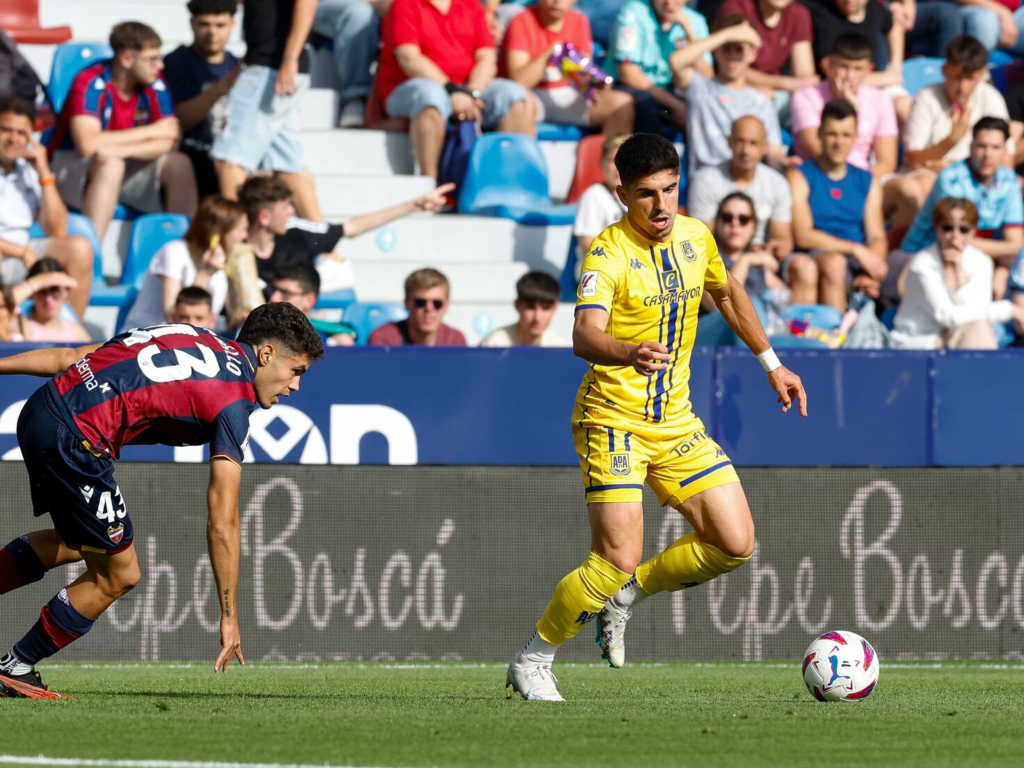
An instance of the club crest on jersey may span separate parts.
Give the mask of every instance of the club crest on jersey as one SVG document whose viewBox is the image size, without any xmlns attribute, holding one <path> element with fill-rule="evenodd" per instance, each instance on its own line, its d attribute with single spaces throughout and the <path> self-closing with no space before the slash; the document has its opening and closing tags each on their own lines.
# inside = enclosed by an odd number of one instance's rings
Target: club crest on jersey
<svg viewBox="0 0 1024 768">
<path fill-rule="evenodd" d="M 688 239 L 679 243 L 680 249 L 686 262 L 691 263 L 695 261 L 697 257 L 695 250 Z"/>
<path fill-rule="evenodd" d="M 622 453 L 613 453 L 609 455 L 609 459 L 610 463 L 609 468 L 610 473 L 615 476 L 626 476 L 630 474 L 630 469 L 629 454 L 624 452 Z"/>
<path fill-rule="evenodd" d="M 109 539 L 116 545 L 122 540 L 124 532 L 124 525 L 120 522 L 116 527 L 112 526 L 108 527 L 107 531 Z"/>
<path fill-rule="evenodd" d="M 673 270 L 662 273 L 662 278 L 664 290 L 669 291 L 675 291 L 679 290 L 680 284 L 678 272 L 674 270 Z"/>
</svg>

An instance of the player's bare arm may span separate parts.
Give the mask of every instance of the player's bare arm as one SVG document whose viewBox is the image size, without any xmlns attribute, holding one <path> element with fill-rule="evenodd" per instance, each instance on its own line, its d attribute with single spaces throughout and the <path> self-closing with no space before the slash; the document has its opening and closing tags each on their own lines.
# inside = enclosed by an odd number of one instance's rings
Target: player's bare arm
<svg viewBox="0 0 1024 768">
<path fill-rule="evenodd" d="M 604 309 L 590 308 L 580 310 L 576 313 L 573 334 L 573 349 L 576 356 L 598 365 L 632 367 L 641 375 L 650 376 L 667 367 L 667 362 L 670 358 L 667 347 L 657 341 L 646 341 L 637 346 L 614 339 L 607 331 L 609 315 Z"/>
<path fill-rule="evenodd" d="M 30 375 L 49 378 L 60 374 L 76 362 L 102 346 L 102 342 L 77 348 L 61 347 L 38 349 L 18 354 L 10 357 L 0 358 L 0 375 Z"/>
<path fill-rule="evenodd" d="M 208 548 L 222 612 L 220 623 L 220 636 L 222 648 L 215 664 L 215 672 L 227 672 L 233 656 L 244 666 L 238 620 L 237 599 L 241 548 L 238 503 L 238 494 L 241 478 L 241 466 L 224 457 L 214 457 L 210 463 L 210 480 L 208 492 L 209 513 L 207 527 Z"/>
<path fill-rule="evenodd" d="M 752 352 L 760 358 L 772 349 L 749 296 L 741 285 L 730 273 L 727 283 L 720 289 L 707 288 L 709 293 L 728 324 Z M 794 400 L 798 401 L 801 416 L 807 417 L 807 396 L 800 377 L 781 364 L 767 372 L 769 383 L 778 395 L 777 401 L 783 404 L 782 411 L 787 412 L 793 405 Z"/>
</svg>

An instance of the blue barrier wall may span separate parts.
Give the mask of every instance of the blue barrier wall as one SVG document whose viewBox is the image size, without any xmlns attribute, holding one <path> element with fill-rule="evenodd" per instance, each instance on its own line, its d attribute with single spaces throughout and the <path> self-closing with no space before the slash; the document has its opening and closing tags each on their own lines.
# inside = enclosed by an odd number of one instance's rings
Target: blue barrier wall
<svg viewBox="0 0 1024 768">
<path fill-rule="evenodd" d="M 1024 379 L 1024 352 L 972 353 L 926 353 L 883 351 L 782 351 L 779 356 L 803 378 L 809 394 L 810 418 L 782 414 L 757 362 L 745 350 L 697 348 L 693 358 L 691 384 L 694 409 L 736 464 L 750 466 L 972 466 L 1024 464 L 1024 414 L 1016 388 Z M 569 425 L 575 393 L 587 366 L 567 350 L 334 349 L 303 378 L 300 392 L 269 411 L 253 415 L 250 445 L 251 459 L 262 462 L 358 464 L 576 465 Z M 0 459 L 17 460 L 16 424 L 22 403 L 42 381 L 27 377 L 0 378 Z M 204 449 L 139 446 L 125 449 L 125 460 L 204 461 Z M 24 350 L 24 345 L 0 345 L 0 356 Z"/>
</svg>

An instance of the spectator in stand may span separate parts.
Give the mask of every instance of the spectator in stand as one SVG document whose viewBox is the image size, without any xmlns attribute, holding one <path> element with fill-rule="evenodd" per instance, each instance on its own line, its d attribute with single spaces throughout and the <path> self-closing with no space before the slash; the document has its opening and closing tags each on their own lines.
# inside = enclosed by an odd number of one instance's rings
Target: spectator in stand
<svg viewBox="0 0 1024 768">
<path fill-rule="evenodd" d="M 716 19 L 739 14 L 752 24 L 761 41 L 747 79 L 751 85 L 774 97 L 781 111 L 785 111 L 790 94 L 801 88 L 818 83 L 812 41 L 812 25 L 810 11 L 802 4 L 793 0 L 726 0 L 719 9 Z"/>
<path fill-rule="evenodd" d="M 679 48 L 707 38 L 709 34 L 707 22 L 701 14 L 687 7 L 683 0 L 629 0 L 620 9 L 610 36 L 606 65 L 609 73 L 633 94 L 636 101 L 638 132 L 659 133 L 664 124 L 680 130 L 686 128 L 687 102 L 672 91 L 674 68 L 670 61 L 671 54 Z M 692 63 L 705 78 L 713 77 L 711 56 L 706 52 L 703 57 L 699 57 Z"/>
<path fill-rule="evenodd" d="M 312 26 L 317 0 L 244 0 L 243 33 L 247 48 L 244 67 L 230 91 L 226 108 L 226 125 L 215 137 L 211 152 L 219 178 L 221 195 L 230 200 L 237 199 L 238 189 L 248 176 L 259 170 L 270 170 L 281 176 L 292 191 L 296 207 L 304 218 L 318 221 L 322 219 L 312 175 L 304 171 L 304 157 L 301 133 L 300 105 L 302 95 L 309 86 L 309 59 L 305 46 Z"/>
<path fill-rule="evenodd" d="M 51 141 L 51 161 L 61 196 L 71 206 L 79 209 L 92 220 L 102 240 L 119 202 L 145 213 L 166 212 L 194 215 L 197 203 L 196 180 L 189 157 L 176 150 L 180 137 L 180 123 L 174 115 L 170 93 L 162 76 L 161 39 L 153 29 L 138 22 L 124 22 L 114 27 L 109 38 L 114 58 L 89 66 L 75 77 Z"/>
<path fill-rule="evenodd" d="M 455 185 L 444 185 L 419 198 L 376 212 L 354 217 L 341 225 L 312 222 L 296 217 L 290 188 L 281 178 L 270 176 L 254 176 L 245 182 L 238 194 L 249 221 L 248 242 L 255 250 L 259 279 L 268 287 L 275 274 L 283 267 L 296 262 L 317 267 L 324 281 L 334 286 L 332 290 L 352 287 L 351 265 L 335 251 L 342 237 L 354 237 L 417 211 L 437 211 L 444 205 L 445 196 Z"/>
<path fill-rule="evenodd" d="M 236 0 L 190 0 L 188 4 L 194 40 L 190 46 L 181 45 L 165 58 L 164 76 L 174 101 L 175 109 L 183 134 L 181 149 L 191 160 L 196 177 L 200 198 L 219 192 L 220 186 L 210 153 L 215 134 L 223 130 L 226 120 L 227 96 L 240 73 L 241 63 L 226 47 L 235 27 Z"/>
<path fill-rule="evenodd" d="M 17 97 L 0 98 L 0 258 L 0 278 L 5 285 L 14 286 L 23 281 L 38 258 L 48 256 L 60 262 L 75 282 L 69 296 L 69 302 L 79 317 L 84 316 L 89 298 L 94 258 L 93 250 L 87 239 L 66 235 L 68 211 L 56 188 L 56 179 L 49 166 L 46 148 L 32 139 L 36 114 L 34 105 Z M 30 237 L 30 228 L 38 220 L 45 237 L 36 239 Z"/>
<path fill-rule="evenodd" d="M 723 199 L 714 214 L 711 228 L 724 263 L 731 276 L 745 288 L 765 328 L 770 327 L 769 310 L 776 313 L 788 303 L 790 291 L 779 276 L 780 263 L 767 247 L 754 243 L 759 223 L 754 201 L 744 192 L 732 192 Z M 704 312 L 698 324 L 696 344 L 734 346 L 739 339 L 726 322 L 707 293 L 701 297 L 701 308 Z"/>
<path fill-rule="evenodd" d="M 484 127 L 535 136 L 536 109 L 533 99 L 522 85 L 506 79 L 496 78 L 497 60 L 494 44 L 482 4 L 477 0 L 394 0 L 382 24 L 383 47 L 377 78 L 380 98 L 390 116 L 411 119 L 410 136 L 421 174 L 436 177 L 449 118 L 477 121 Z"/>
<path fill-rule="evenodd" d="M 91 340 L 89 334 L 78 320 L 72 318 L 73 311 L 65 305 L 70 289 L 65 285 L 50 285 L 35 292 L 32 297 L 33 306 L 24 318 L 24 337 L 26 341 L 87 342 Z M 50 273 L 67 273 L 57 260 L 49 257 L 42 257 L 29 271 L 29 280 Z"/>
<path fill-rule="evenodd" d="M 22 329 L 22 323 L 23 319 L 20 313 L 19 301 L 16 300 L 10 287 L 0 284 L 0 342 L 24 342 L 24 335 Z"/>
<path fill-rule="evenodd" d="M 391 5 L 391 0 L 318 0 L 312 31 L 332 40 L 336 72 L 341 84 L 340 96 L 342 105 L 339 118 L 339 128 L 358 128 L 364 126 L 366 102 L 371 89 L 372 80 L 371 69 L 377 60 L 381 22 Z"/>
<path fill-rule="evenodd" d="M 411 345 L 450 347 L 466 347 L 466 339 L 460 331 L 443 324 L 443 319 L 449 308 L 450 297 L 449 282 L 441 272 L 432 268 L 424 268 L 411 273 L 405 281 L 405 304 L 409 314 L 409 319 L 381 325 L 369 335 L 368 344 L 388 346 Z"/>
<path fill-rule="evenodd" d="M 626 212 L 626 208 L 618 197 L 617 191 L 620 181 L 614 160 L 619 147 L 628 139 L 626 135 L 610 136 L 605 140 L 600 162 L 603 180 L 588 187 L 579 199 L 572 233 L 577 237 L 576 261 L 575 272 L 578 280 L 583 258 L 588 251 L 593 240 L 607 227 L 620 220 Z"/>
<path fill-rule="evenodd" d="M 1024 205 L 1016 175 L 1012 169 L 1004 165 L 1009 128 L 1007 122 L 1000 118 L 986 117 L 975 123 L 969 158 L 955 163 L 940 172 L 929 196 L 903 240 L 902 249 L 908 255 L 921 251 L 935 241 L 936 233 L 931 214 L 940 201 L 948 198 L 967 199 L 976 209 L 975 232 L 969 244 L 996 261 L 996 296 L 1004 295 L 1009 268 L 1024 245 Z"/>
<path fill-rule="evenodd" d="M 810 255 L 794 254 L 786 264 L 793 303 L 804 304 L 823 303 L 843 311 L 847 309 L 847 291 L 852 282 L 853 289 L 878 297 L 881 284 L 887 274 L 886 255 L 887 251 L 880 188 L 869 172 L 851 165 L 847 161 L 857 137 L 857 115 L 852 105 L 844 99 L 835 99 L 825 106 L 819 131 L 822 154 L 788 173 L 794 201 L 793 218 L 796 246 Z"/>
<path fill-rule="evenodd" d="M 819 74 L 825 77 L 830 77 L 826 61 L 830 57 L 835 57 L 838 40 L 851 34 L 866 40 L 869 53 L 868 61 L 874 65 L 865 72 L 864 83 L 879 88 L 902 85 L 902 71 L 905 38 L 903 26 L 893 21 L 893 12 L 879 0 L 823 0 L 807 4 L 812 16 L 814 58 Z"/>
<path fill-rule="evenodd" d="M 990 50 L 995 48 L 1002 39 L 1009 41 L 1012 35 L 1011 24 L 1013 15 L 1010 8 L 1017 0 L 1006 0 L 1006 4 L 978 0 L 904 0 L 889 5 L 894 17 L 906 31 L 906 48 L 908 55 L 919 56 L 942 57 L 951 41 L 956 37 L 966 35 L 979 40 Z M 997 4 L 1001 6 L 1001 11 L 994 8 Z"/>
<path fill-rule="evenodd" d="M 503 348 L 517 346 L 550 347 L 571 347 L 572 343 L 550 330 L 550 325 L 557 310 L 560 296 L 560 287 L 558 281 L 550 275 L 541 271 L 531 271 L 521 277 L 516 283 L 517 295 L 515 307 L 519 317 L 517 322 L 494 331 L 480 342 L 481 347 Z"/>
<path fill-rule="evenodd" d="M 977 208 L 970 200 L 944 197 L 931 211 L 935 242 L 913 256 L 906 274 L 903 298 L 894 321 L 892 340 L 896 347 L 920 349 L 946 348 L 963 349 L 997 349 L 997 340 L 991 324 L 1014 321 L 1019 334 L 1024 329 L 1024 308 L 1008 300 L 992 301 L 993 260 L 973 245 L 979 220 Z"/>
<path fill-rule="evenodd" d="M 228 290 L 227 276 L 223 270 L 227 252 L 237 244 L 246 240 L 248 223 L 244 208 L 237 202 L 226 200 L 217 196 L 210 196 L 203 200 L 183 239 L 168 242 L 153 256 L 136 299 L 125 321 L 126 327 L 146 327 L 171 321 L 178 294 L 182 288 L 192 286 L 206 289 L 212 295 L 212 310 L 215 316 L 220 315 L 227 300 Z"/>
<path fill-rule="evenodd" d="M 768 143 L 764 125 L 755 116 L 743 116 L 734 122 L 729 139 L 732 158 L 719 165 L 704 167 L 693 176 L 689 183 L 688 215 L 704 222 L 710 230 L 715 230 L 716 214 L 724 200 L 739 192 L 745 193 L 755 207 L 754 220 L 757 226 L 752 242 L 772 254 L 780 263 L 793 252 L 792 215 L 792 197 L 788 183 L 782 174 L 763 163 L 768 151 Z"/>
<path fill-rule="evenodd" d="M 771 101 L 748 83 L 748 75 L 761 43 L 758 34 L 743 16 L 736 15 L 719 15 L 708 38 L 679 49 L 672 54 L 672 68 L 675 73 L 675 84 L 688 100 L 687 126 L 690 172 L 694 173 L 704 166 L 716 166 L 729 161 L 731 154 L 728 139 L 735 121 L 746 114 L 759 118 L 767 133 L 769 162 L 780 169 L 786 166 L 777 112 Z M 717 73 L 713 79 L 706 78 L 693 66 L 708 51 L 714 54 Z"/>
<path fill-rule="evenodd" d="M 537 4 L 529 7 L 512 19 L 506 31 L 503 43 L 503 69 L 509 78 L 532 90 L 537 109 L 536 120 L 559 124 L 599 127 L 608 135 L 632 133 L 635 114 L 633 97 L 628 92 L 602 87 L 596 90 L 596 99 L 592 101 L 565 80 L 559 68 L 551 59 L 555 46 L 561 43 L 572 43 L 583 55 L 592 56 L 593 48 L 588 19 L 583 14 L 572 9 L 573 0 L 541 0 Z"/>
<path fill-rule="evenodd" d="M 344 322 L 328 322 L 311 317 L 319 296 L 321 283 L 320 276 L 316 269 L 308 265 L 294 262 L 279 269 L 268 287 L 269 291 L 268 302 L 288 302 L 305 314 L 326 344 L 332 346 L 354 346 L 356 333 L 355 328 Z"/>
<path fill-rule="evenodd" d="M 176 298 L 171 320 L 174 323 L 183 323 L 213 329 L 216 323 L 216 316 L 212 309 L 212 296 L 209 291 L 196 285 L 192 285 L 182 289 Z"/>
<path fill-rule="evenodd" d="M 21 313 L 21 304 L 40 292 L 45 293 L 55 288 L 70 292 L 78 284 L 65 271 L 41 272 L 11 287 L 0 282 L 0 341 L 24 341 L 24 318 Z"/>
</svg>

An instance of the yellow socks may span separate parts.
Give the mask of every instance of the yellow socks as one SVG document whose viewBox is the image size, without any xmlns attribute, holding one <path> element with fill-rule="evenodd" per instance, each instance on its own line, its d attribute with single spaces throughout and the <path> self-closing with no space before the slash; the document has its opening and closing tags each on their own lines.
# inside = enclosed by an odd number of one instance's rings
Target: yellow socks
<svg viewBox="0 0 1024 768">
<path fill-rule="evenodd" d="M 692 532 L 678 540 L 667 549 L 639 566 L 636 573 L 637 585 L 649 595 L 664 591 L 674 591 L 698 585 L 734 570 L 747 561 L 749 557 L 740 558 L 730 557 L 712 545 L 699 541 L 696 533 Z"/>
<path fill-rule="evenodd" d="M 538 634 L 547 643 L 559 645 L 576 635 L 589 620 L 604 607 L 609 598 L 617 592 L 631 577 L 603 559 L 595 553 L 591 553 L 584 564 L 563 578 L 556 587 L 554 595 L 537 625 Z"/>
</svg>

